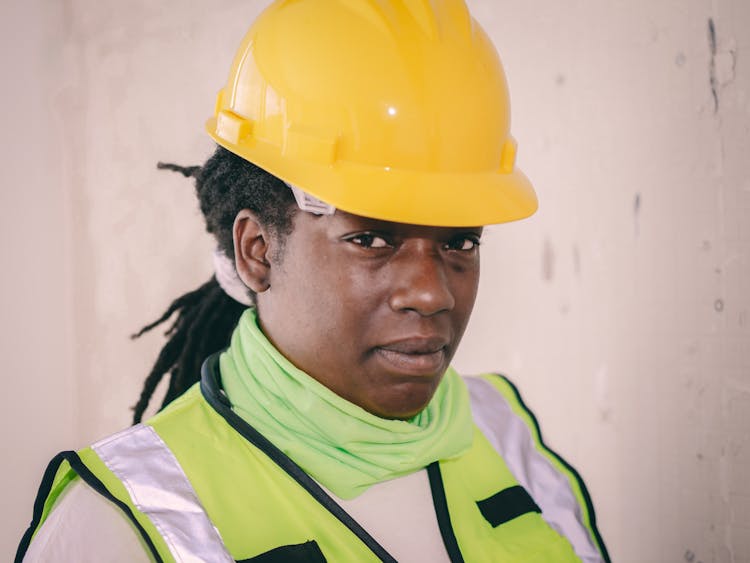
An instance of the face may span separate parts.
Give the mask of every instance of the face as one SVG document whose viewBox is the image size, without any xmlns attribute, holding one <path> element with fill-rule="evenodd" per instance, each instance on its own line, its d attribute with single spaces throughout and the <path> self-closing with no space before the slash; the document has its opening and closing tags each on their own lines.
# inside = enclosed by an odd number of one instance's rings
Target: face
<svg viewBox="0 0 750 563">
<path fill-rule="evenodd" d="M 479 277 L 479 240 L 482 228 L 453 228 L 420 226 L 369 219 L 339 211 L 331 216 L 318 216 L 304 212 L 296 213 L 293 232 L 285 239 L 283 252 L 276 252 L 274 238 L 265 235 L 252 218 L 234 223 L 238 274 L 257 294 L 258 319 L 265 334 L 292 363 L 345 399 L 383 418 L 408 418 L 423 410 L 433 395 L 459 344 L 475 301 Z M 251 262 L 264 256 L 264 264 Z"/>
</svg>

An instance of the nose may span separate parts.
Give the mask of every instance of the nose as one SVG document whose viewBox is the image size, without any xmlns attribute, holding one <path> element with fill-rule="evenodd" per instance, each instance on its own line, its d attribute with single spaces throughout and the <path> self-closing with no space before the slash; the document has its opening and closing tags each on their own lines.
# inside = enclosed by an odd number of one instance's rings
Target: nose
<svg viewBox="0 0 750 563">
<path fill-rule="evenodd" d="M 392 269 L 390 273 L 393 287 L 389 300 L 390 308 L 395 311 L 414 311 L 423 316 L 431 316 L 442 311 L 451 311 L 455 305 L 455 298 L 451 289 L 446 265 L 439 250 L 424 245 L 404 254 L 391 263 Z"/>
</svg>

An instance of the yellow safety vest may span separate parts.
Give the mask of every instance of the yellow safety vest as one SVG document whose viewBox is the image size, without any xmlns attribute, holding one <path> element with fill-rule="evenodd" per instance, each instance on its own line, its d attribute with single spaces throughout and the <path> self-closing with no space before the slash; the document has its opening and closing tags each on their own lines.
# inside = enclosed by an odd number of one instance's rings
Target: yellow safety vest
<svg viewBox="0 0 750 563">
<path fill-rule="evenodd" d="M 218 355 L 207 359 L 202 380 L 148 422 L 131 427 L 78 452 L 63 452 L 54 459 L 45 475 L 31 525 L 19 547 L 18 562 L 64 488 L 78 476 L 120 508 L 132 520 L 156 561 L 260 562 L 336 562 L 396 561 L 355 521 L 328 494 L 296 464 L 232 411 L 218 381 Z M 490 442 L 479 424 L 470 450 L 459 458 L 433 462 L 427 469 L 440 531 L 451 562 L 558 562 L 579 561 L 569 541 L 547 523 L 538 504 L 516 479 L 495 445 Z M 608 557 L 598 534 L 584 485 L 561 464 L 556 473 L 569 484 L 577 506 L 572 510 L 581 518 L 582 528 L 607 562 Z M 506 400 L 505 409 L 514 403 L 519 419 L 525 410 L 508 380 L 490 374 L 477 379 L 473 391 L 486 397 L 486 389 L 476 389 L 477 384 L 494 390 Z"/>
</svg>

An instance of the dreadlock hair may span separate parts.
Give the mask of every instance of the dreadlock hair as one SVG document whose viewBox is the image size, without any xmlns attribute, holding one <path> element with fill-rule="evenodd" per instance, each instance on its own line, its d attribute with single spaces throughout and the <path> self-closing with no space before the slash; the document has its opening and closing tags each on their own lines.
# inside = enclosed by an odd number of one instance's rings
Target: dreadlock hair
<svg viewBox="0 0 750 563">
<path fill-rule="evenodd" d="M 153 367 L 144 382 L 140 397 L 134 408 L 133 423 L 140 422 L 157 386 L 165 375 L 169 373 L 169 385 L 161 409 L 199 380 L 201 364 L 210 355 L 228 346 L 233 331 L 246 307 L 228 296 L 213 277 L 200 287 L 175 299 L 159 318 L 139 330 L 132 338 L 138 338 L 177 315 L 165 334 L 169 338 L 160 352 Z M 234 260 L 233 231 L 234 219 L 241 209 L 250 209 L 278 240 L 281 250 L 285 237 L 292 231 L 292 219 L 296 210 L 292 193 L 282 181 L 259 167 L 217 145 L 216 150 L 203 166 L 184 167 L 167 163 L 158 163 L 157 168 L 172 170 L 195 179 L 196 192 L 208 232 L 214 236 L 219 250 Z M 248 295 L 254 300 L 252 292 L 248 289 Z"/>
</svg>

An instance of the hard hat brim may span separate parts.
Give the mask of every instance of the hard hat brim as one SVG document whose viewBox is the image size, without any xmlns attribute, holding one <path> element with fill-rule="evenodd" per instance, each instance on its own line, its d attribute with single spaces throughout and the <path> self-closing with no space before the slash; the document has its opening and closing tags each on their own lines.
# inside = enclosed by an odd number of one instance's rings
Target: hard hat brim
<svg viewBox="0 0 750 563">
<path fill-rule="evenodd" d="M 255 139 L 252 143 L 233 144 L 216 135 L 216 118 L 210 118 L 206 124 L 206 129 L 215 142 L 290 184 L 295 185 L 319 199 L 349 213 L 376 219 L 421 225 L 453 227 L 468 226 L 481 226 L 516 221 L 530 216 L 538 209 L 538 202 L 534 189 L 525 174 L 516 167 L 510 172 L 498 171 L 476 172 L 425 172 L 359 164 L 338 160 L 330 164 L 296 160 L 292 163 L 279 152 L 278 148 Z M 357 196 L 367 190 L 368 198 Z"/>
</svg>

